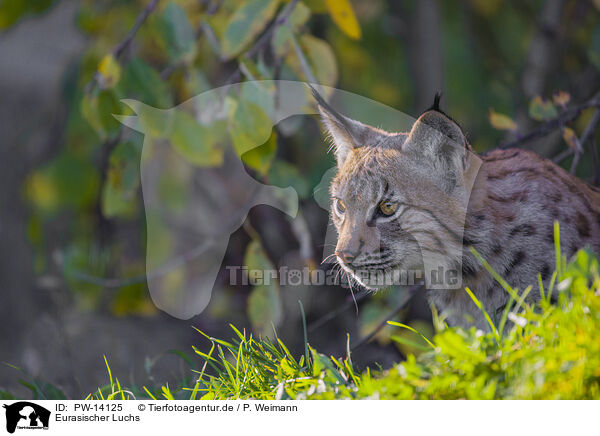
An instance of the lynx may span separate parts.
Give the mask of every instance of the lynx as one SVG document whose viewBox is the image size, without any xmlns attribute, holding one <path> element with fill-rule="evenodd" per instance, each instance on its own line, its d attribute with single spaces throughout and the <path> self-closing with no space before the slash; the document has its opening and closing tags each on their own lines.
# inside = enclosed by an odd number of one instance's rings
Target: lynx
<svg viewBox="0 0 600 436">
<path fill-rule="evenodd" d="M 600 190 L 581 181 L 550 161 L 528 151 L 517 149 L 495 150 L 479 156 L 474 152 L 458 124 L 440 109 L 437 95 L 433 106 L 417 119 L 408 133 L 390 133 L 351 119 L 337 112 L 319 95 L 315 94 L 323 122 L 335 152 L 338 170 L 330 188 L 332 202 L 331 216 L 338 233 L 335 255 L 339 264 L 351 277 L 367 289 L 376 290 L 383 287 L 374 272 L 387 277 L 400 270 L 424 271 L 428 262 L 448 268 L 460 268 L 461 286 L 444 289 L 427 289 L 428 298 L 444 316 L 450 325 L 475 326 L 482 329 L 488 329 L 486 319 L 463 288 L 469 287 L 489 313 L 497 313 L 505 307 L 510 297 L 471 253 L 470 245 L 512 286 L 522 291 L 529 285 L 537 286 L 539 272 L 546 287 L 554 269 L 554 222 L 559 221 L 563 251 L 570 256 L 578 249 L 586 246 L 600 253 Z M 528 300 L 540 299 L 539 292 L 530 292 Z"/>
</svg>

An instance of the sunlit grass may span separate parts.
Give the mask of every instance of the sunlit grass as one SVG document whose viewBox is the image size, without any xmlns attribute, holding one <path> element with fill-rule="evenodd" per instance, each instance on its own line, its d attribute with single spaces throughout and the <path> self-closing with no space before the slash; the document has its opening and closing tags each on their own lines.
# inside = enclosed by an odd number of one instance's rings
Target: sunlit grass
<svg viewBox="0 0 600 436">
<path fill-rule="evenodd" d="M 89 394 L 88 399 L 339 399 L 345 398 L 434 399 L 565 399 L 600 398 L 600 276 L 597 259 L 590 251 L 580 250 L 569 263 L 561 254 L 556 256 L 556 269 L 546 290 L 538 276 L 539 300 L 535 305 L 526 298 L 535 289 L 531 286 L 521 292 L 502 280 L 477 252 L 472 251 L 488 271 L 495 276 L 509 295 L 509 301 L 499 319 L 487 311 L 470 290 L 466 290 L 483 314 L 490 328 L 489 333 L 478 330 L 447 327 L 434 310 L 435 334 L 429 339 L 410 326 L 392 321 L 388 324 L 414 332 L 415 340 L 393 335 L 391 339 L 411 346 L 421 352 L 418 356 L 408 355 L 406 360 L 385 371 L 357 370 L 352 363 L 349 335 L 347 339 L 346 355 L 342 357 L 326 356 L 311 347 L 304 327 L 304 354 L 295 357 L 278 337 L 261 339 L 231 325 L 233 339 L 228 341 L 212 337 L 200 331 L 198 336 L 208 343 L 208 353 L 193 347 L 197 358 L 193 359 L 182 352 L 173 352 L 191 365 L 190 375 L 177 386 L 132 386 L 125 388 L 114 375 L 105 357 L 109 383 Z M 61 395 L 60 391 L 47 385 L 43 388 L 38 380 L 22 380 L 23 384 L 31 389 L 35 398 L 49 398 Z M 556 249 L 560 254 L 560 233 L 555 227 Z"/>
<path fill-rule="evenodd" d="M 561 260 L 561 275 L 556 274 L 556 304 L 549 303 L 550 290 L 539 289 L 542 298 L 536 306 L 525 301 L 531 287 L 522 292 L 512 288 L 511 299 L 497 324 L 489 314 L 486 318 L 491 328 L 487 333 L 476 329 L 444 328 L 428 339 L 410 326 L 393 322 L 389 324 L 414 331 L 415 341 L 397 337 L 399 341 L 410 342 L 423 352 L 417 357 L 409 355 L 407 360 L 386 371 L 357 371 L 352 362 L 350 352 L 341 358 L 320 354 L 306 342 L 307 353 L 295 358 L 281 340 L 258 339 L 231 326 L 234 338 L 228 342 L 200 333 L 211 345 L 208 354 L 194 349 L 203 363 L 193 384 L 175 391 L 167 386 L 152 389 L 145 386 L 143 397 L 157 399 L 306 399 L 367 398 L 428 399 L 557 398 L 600 398 L 600 286 L 598 260 L 589 252 L 582 249 L 568 265 Z M 100 389 L 115 398 L 120 387 Z"/>
</svg>

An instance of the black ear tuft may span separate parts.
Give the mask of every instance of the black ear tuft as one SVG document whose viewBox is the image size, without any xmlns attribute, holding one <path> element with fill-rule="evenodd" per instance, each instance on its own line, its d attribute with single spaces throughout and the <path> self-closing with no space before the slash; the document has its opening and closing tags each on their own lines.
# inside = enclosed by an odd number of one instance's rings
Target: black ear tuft
<svg viewBox="0 0 600 436">
<path fill-rule="evenodd" d="M 351 127 L 348 122 L 347 119 L 334 109 L 314 87 L 310 83 L 306 83 L 310 89 L 312 94 L 318 105 L 321 109 L 322 113 L 328 114 L 331 120 L 337 122 L 341 127 L 345 129 L 349 132 L 351 131 Z"/>
<path fill-rule="evenodd" d="M 442 94 L 439 90 L 435 95 L 433 105 L 427 110 L 433 110 L 441 113 L 445 113 L 440 109 L 440 102 L 442 95 Z"/>
<path fill-rule="evenodd" d="M 440 108 L 440 101 L 443 95 L 441 91 L 439 91 L 435 93 L 434 102 L 432 106 L 424 112 L 433 111 L 437 112 L 443 115 L 453 122 L 460 128 L 460 127 L 456 121 Z"/>
<path fill-rule="evenodd" d="M 326 109 L 329 105 L 328 104 L 322 96 L 310 83 L 306 83 L 306 84 L 310 89 L 313 96 L 317 103 Z"/>
</svg>

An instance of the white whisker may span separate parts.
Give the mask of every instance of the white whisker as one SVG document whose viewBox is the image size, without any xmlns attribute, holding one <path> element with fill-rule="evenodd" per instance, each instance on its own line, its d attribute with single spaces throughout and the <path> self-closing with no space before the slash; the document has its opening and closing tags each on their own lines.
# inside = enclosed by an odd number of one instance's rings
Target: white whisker
<svg viewBox="0 0 600 436">
<path fill-rule="evenodd" d="M 351 281 L 354 279 L 347 273 L 346 273 L 348 280 L 349 287 L 354 303 L 356 311 L 356 315 L 358 316 L 359 312 L 357 301 L 356 299 L 353 291 Z"/>
<path fill-rule="evenodd" d="M 326 262 L 331 258 L 336 255 L 334 254 L 336 253 L 332 254 L 326 257 L 321 263 L 322 264 Z"/>
</svg>

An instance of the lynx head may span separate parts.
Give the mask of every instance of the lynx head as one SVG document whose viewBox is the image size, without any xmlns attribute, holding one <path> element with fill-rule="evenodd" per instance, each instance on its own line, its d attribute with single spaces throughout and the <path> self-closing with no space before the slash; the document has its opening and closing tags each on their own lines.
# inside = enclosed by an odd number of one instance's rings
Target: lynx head
<svg viewBox="0 0 600 436">
<path fill-rule="evenodd" d="M 323 122 L 330 137 L 337 161 L 338 172 L 330 188 L 332 202 L 331 213 L 338 235 L 335 253 L 338 262 L 345 271 L 366 288 L 378 289 L 397 282 L 399 277 L 420 277 L 428 281 L 428 271 L 437 270 L 440 266 L 457 274 L 462 257 L 462 239 L 469 186 L 464 180 L 470 163 L 467 141 L 459 126 L 439 109 L 439 95 L 431 109 L 422 114 L 414 123 L 410 131 L 405 133 L 389 133 L 341 115 L 316 94 Z"/>
</svg>

